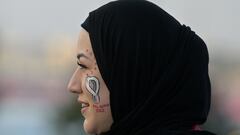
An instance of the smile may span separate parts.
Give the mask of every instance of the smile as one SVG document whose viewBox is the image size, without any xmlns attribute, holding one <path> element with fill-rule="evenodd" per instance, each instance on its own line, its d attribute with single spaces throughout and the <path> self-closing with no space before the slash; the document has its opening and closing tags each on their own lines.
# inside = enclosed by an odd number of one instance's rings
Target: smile
<svg viewBox="0 0 240 135">
<path fill-rule="evenodd" d="M 89 106 L 89 104 L 87 103 L 83 103 L 82 101 L 81 105 L 82 109 L 81 108 L 81 113 L 84 114 L 88 108 Z"/>
<path fill-rule="evenodd" d="M 90 105 L 86 103 L 82 103 L 81 106 L 83 108 L 88 107 Z"/>
</svg>

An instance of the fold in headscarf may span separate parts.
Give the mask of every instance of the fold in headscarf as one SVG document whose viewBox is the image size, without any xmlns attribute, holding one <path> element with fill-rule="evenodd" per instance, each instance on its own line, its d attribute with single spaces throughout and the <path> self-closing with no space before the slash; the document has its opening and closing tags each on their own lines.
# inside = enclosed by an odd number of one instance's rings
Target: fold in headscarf
<svg viewBox="0 0 240 135">
<path fill-rule="evenodd" d="M 88 31 L 90 38 L 94 54 L 101 74 L 110 92 L 110 104 L 114 122 L 110 130 L 104 134 L 111 135 L 192 135 L 209 135 L 213 133 L 205 131 L 193 131 L 192 126 L 202 124 L 206 121 L 210 106 L 210 91 L 211 87 L 208 72 L 208 65 L 209 59 L 207 47 L 201 38 L 192 31 L 189 27 L 182 25 L 169 14 L 156 5 L 148 1 L 123 0 L 110 2 L 91 12 L 82 25 L 83 28 Z"/>
</svg>

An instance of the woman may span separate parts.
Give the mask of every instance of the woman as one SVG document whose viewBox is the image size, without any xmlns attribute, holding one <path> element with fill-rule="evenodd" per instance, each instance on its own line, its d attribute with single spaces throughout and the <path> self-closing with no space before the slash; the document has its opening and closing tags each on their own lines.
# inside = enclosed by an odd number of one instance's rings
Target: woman
<svg viewBox="0 0 240 135">
<path fill-rule="evenodd" d="M 104 135 L 174 135 L 212 135 L 212 133 L 206 131 L 198 130 L 195 127 L 202 124 L 206 121 L 210 106 L 210 82 L 208 72 L 208 64 L 209 60 L 207 48 L 205 44 L 200 37 L 195 34 L 190 28 L 180 24 L 177 20 L 153 3 L 146 1 L 125 1 L 113 1 L 89 13 L 88 17 L 82 25 L 83 28 L 80 33 L 77 49 L 77 62 L 78 66 L 70 81 L 68 87 L 70 91 L 78 94 L 78 100 L 82 105 L 82 113 L 85 118 L 84 123 L 84 129 L 87 133 Z"/>
</svg>

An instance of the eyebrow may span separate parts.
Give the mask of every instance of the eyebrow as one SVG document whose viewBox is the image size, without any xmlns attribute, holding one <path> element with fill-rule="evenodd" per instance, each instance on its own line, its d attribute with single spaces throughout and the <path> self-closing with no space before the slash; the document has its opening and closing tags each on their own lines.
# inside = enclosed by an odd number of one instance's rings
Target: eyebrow
<svg viewBox="0 0 240 135">
<path fill-rule="evenodd" d="M 85 54 L 81 53 L 77 54 L 77 59 L 81 59 L 79 58 L 83 57 L 87 59 L 89 59 Z"/>
</svg>

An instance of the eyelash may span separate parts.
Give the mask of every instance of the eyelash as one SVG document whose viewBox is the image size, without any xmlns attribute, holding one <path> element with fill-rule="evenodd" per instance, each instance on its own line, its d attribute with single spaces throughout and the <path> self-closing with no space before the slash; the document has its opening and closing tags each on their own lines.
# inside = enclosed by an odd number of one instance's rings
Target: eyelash
<svg viewBox="0 0 240 135">
<path fill-rule="evenodd" d="M 81 69 L 86 68 L 87 68 L 85 65 L 81 64 L 77 61 L 77 64 Z"/>
</svg>

